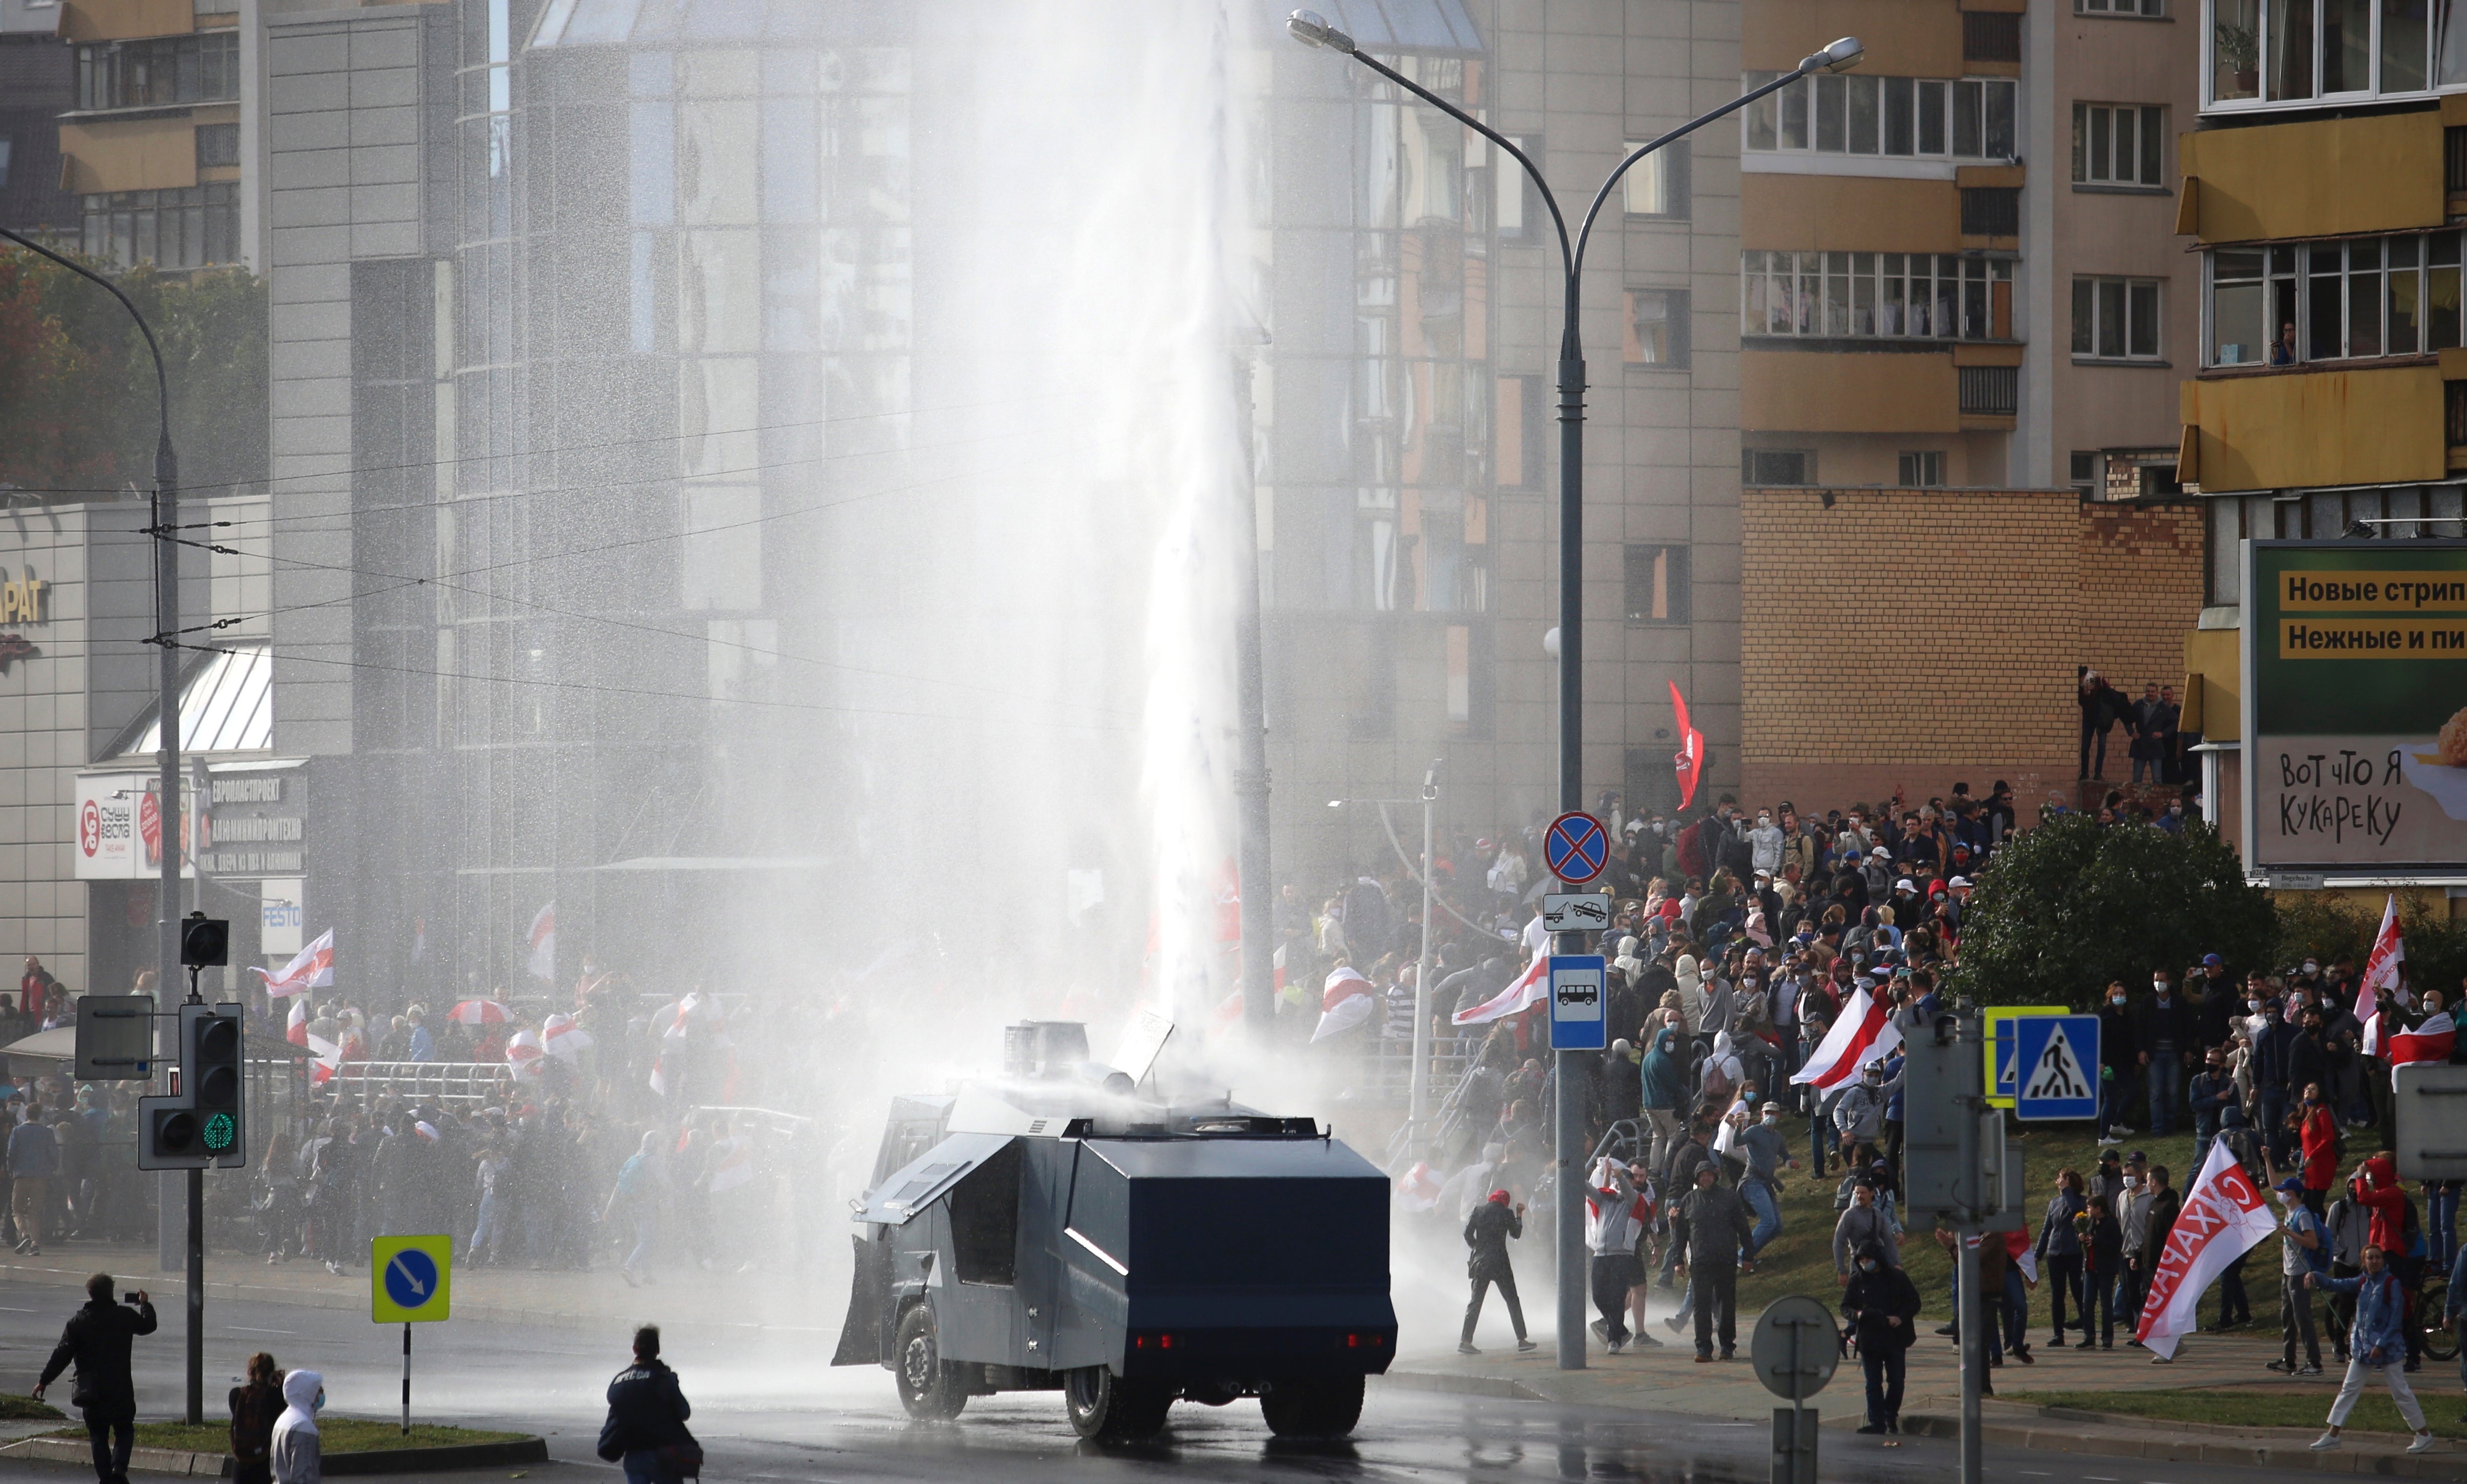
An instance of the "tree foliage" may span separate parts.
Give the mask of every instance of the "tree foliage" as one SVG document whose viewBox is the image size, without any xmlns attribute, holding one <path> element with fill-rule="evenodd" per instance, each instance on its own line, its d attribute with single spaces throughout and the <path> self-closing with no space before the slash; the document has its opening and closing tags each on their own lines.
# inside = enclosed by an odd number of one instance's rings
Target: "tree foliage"
<svg viewBox="0 0 2467 1484">
<path fill-rule="evenodd" d="M 102 288 L 31 252 L 0 250 L 0 482 L 34 490 L 109 488 L 150 482 L 158 405 L 151 358 L 127 312 Z M 154 329 L 166 362 L 182 484 L 205 496 L 263 483 L 267 466 L 267 297 L 264 281 L 238 269 L 165 275 L 142 266 L 111 276 Z"/>
<path fill-rule="evenodd" d="M 2179 975 L 2207 953 L 2222 954 L 2231 974 L 2268 965 L 2278 941 L 2276 915 L 2268 891 L 2246 883 L 2237 854 L 2208 824 L 2191 820 L 2177 834 L 2139 824 L 2102 825 L 2090 816 L 2068 813 L 2003 843 L 1980 876 L 1964 915 L 1955 989 L 1981 1003 L 2090 1005 L 2109 981 L 2144 982 L 2153 969 L 2165 968 Z"/>
</svg>

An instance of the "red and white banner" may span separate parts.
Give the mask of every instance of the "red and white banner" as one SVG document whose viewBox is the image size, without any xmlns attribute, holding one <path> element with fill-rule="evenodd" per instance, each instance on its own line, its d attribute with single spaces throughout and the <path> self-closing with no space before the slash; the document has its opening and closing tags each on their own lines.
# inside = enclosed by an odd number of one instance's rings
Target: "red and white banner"
<svg viewBox="0 0 2467 1484">
<path fill-rule="evenodd" d="M 1548 954 L 1536 957 L 1525 972 L 1489 1001 L 1453 1015 L 1452 1023 L 1459 1025 L 1483 1023 L 1516 1014 L 1544 1001 L 1548 994 Z"/>
<path fill-rule="evenodd" d="M 286 1020 L 286 1041 L 293 1046 L 306 1048 L 311 1042 L 306 1030 L 307 1019 L 306 999 L 296 999 Z"/>
<path fill-rule="evenodd" d="M 1341 966 L 1328 976 L 1323 995 L 1323 1012 L 1313 1031 L 1312 1042 L 1350 1030 L 1364 1023 L 1376 1006 L 1370 982 L 1356 970 L 1348 966 Z"/>
<path fill-rule="evenodd" d="M 529 952 L 527 968 L 532 977 L 555 981 L 556 958 L 555 904 L 552 900 L 537 911 L 527 933 Z"/>
<path fill-rule="evenodd" d="M 2003 1238 L 2009 1260 L 2023 1274 L 2027 1282 L 2034 1285 L 2039 1281 L 2040 1274 L 2035 1242 L 2026 1231 L 2006 1232 Z"/>
<path fill-rule="evenodd" d="M 1840 1017 L 1836 1019 L 1814 1056 L 1789 1081 L 1828 1090 L 1858 1076 L 1865 1066 L 1888 1056 L 1902 1044 L 1901 1032 L 1890 1022 L 1889 1006 L 1873 998 L 1864 985 L 1855 992 Z"/>
<path fill-rule="evenodd" d="M 323 1085 L 331 1079 L 339 1070 L 343 1061 L 341 1046 L 321 1037 L 310 1036 L 304 1033 L 302 1043 L 312 1055 L 311 1080 L 313 1086 Z"/>
<path fill-rule="evenodd" d="M 260 977 L 269 997 L 280 998 L 304 994 L 311 989 L 329 987 L 333 984 L 334 931 L 329 928 L 297 956 L 278 974 L 269 974 L 264 969 L 252 966 L 251 971 Z"/>
<path fill-rule="evenodd" d="M 548 1016 L 542 1023 L 540 1037 L 543 1047 L 547 1053 L 573 1064 L 578 1063 L 580 1055 L 594 1045 L 594 1037 L 577 1026 L 572 1016 L 559 1013 Z"/>
<path fill-rule="evenodd" d="M 2229 1264 L 2275 1233 L 2277 1224 L 2263 1196 L 2232 1156 L 2224 1140 L 2215 1142 L 2170 1231 L 2139 1317 L 2136 1338 L 2158 1357 L 2171 1358 L 2181 1336 L 2196 1328 L 2196 1308 L 2203 1293 Z"/>
<path fill-rule="evenodd" d="M 2378 1006 L 2382 992 L 2396 990 L 2405 957 L 2404 941 L 2396 914 L 2395 894 L 2388 896 L 2384 914 L 2363 974 L 2355 1010 L 2356 1019 L 2361 1023 L 2371 1018 Z"/>
<path fill-rule="evenodd" d="M 2396 1068 L 2404 1065 L 2426 1062 L 2445 1063 L 2451 1060 L 2456 1044 L 2456 1023 L 2450 1012 L 2445 1011 L 2429 1018 L 2411 1031 L 2400 1031 L 2387 1036 L 2387 1046 L 2381 1052 L 2392 1068 L 2394 1085 Z"/>
</svg>

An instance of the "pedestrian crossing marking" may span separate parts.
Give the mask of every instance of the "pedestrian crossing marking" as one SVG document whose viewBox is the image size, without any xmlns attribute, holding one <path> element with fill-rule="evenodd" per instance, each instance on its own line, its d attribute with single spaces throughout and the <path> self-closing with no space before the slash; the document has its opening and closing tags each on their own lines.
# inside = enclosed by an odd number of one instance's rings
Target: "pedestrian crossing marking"
<svg viewBox="0 0 2467 1484">
<path fill-rule="evenodd" d="M 2047 1043 L 2034 1067 L 2023 1097 L 2031 1100 L 2072 1100 L 2092 1097 L 2094 1088 L 2063 1026 L 2058 1024 L 2051 1027 Z"/>
</svg>

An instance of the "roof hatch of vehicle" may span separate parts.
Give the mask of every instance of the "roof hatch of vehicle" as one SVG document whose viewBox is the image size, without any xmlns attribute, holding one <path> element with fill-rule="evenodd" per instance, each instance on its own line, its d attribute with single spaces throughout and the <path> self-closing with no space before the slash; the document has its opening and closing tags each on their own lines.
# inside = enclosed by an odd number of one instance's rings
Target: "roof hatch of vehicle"
<svg viewBox="0 0 2467 1484">
<path fill-rule="evenodd" d="M 966 1177 L 973 1170 L 1010 1144 L 1015 1135 L 963 1134 L 951 1135 L 917 1158 L 885 1178 L 869 1196 L 854 1219 L 865 1223 L 902 1225 Z"/>
</svg>

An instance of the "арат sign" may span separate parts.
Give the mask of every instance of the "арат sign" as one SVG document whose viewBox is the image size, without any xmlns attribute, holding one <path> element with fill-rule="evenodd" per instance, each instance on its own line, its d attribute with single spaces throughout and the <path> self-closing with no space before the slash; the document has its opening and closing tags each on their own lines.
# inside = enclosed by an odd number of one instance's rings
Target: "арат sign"
<svg viewBox="0 0 2467 1484">
<path fill-rule="evenodd" d="M 2467 863 L 2467 540 L 2344 540 L 2334 542 L 2247 542 L 2243 620 L 2244 844 L 2248 870 L 2273 874 L 2307 867 L 2380 872 L 2453 868 Z"/>
</svg>

